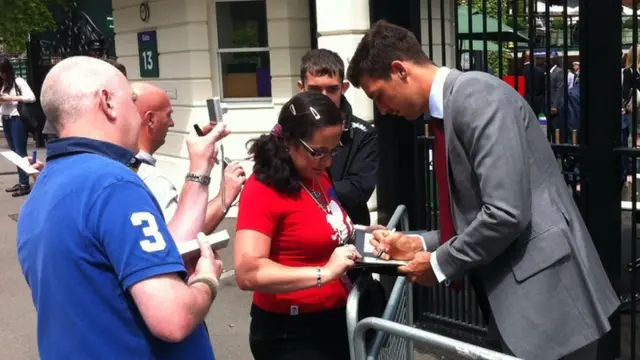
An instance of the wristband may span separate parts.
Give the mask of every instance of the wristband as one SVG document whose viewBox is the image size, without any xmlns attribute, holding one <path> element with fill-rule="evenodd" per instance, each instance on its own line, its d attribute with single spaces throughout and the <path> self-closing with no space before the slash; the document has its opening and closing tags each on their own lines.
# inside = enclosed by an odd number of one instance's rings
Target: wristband
<svg viewBox="0 0 640 360">
<path fill-rule="evenodd" d="M 186 182 L 187 181 L 192 181 L 207 186 L 209 185 L 211 180 L 210 176 L 205 175 L 201 175 L 189 172 L 185 177 Z"/>
<path fill-rule="evenodd" d="M 212 303 L 215 299 L 219 288 L 219 283 L 218 279 L 214 276 L 212 276 L 203 274 L 197 276 L 193 279 L 188 282 L 188 285 L 191 286 L 197 283 L 202 283 L 206 285 L 210 288 L 212 295 Z"/>
<path fill-rule="evenodd" d="M 322 271 L 321 267 L 318 266 L 317 268 L 316 277 L 317 282 L 317 286 L 319 289 L 322 285 Z"/>
</svg>

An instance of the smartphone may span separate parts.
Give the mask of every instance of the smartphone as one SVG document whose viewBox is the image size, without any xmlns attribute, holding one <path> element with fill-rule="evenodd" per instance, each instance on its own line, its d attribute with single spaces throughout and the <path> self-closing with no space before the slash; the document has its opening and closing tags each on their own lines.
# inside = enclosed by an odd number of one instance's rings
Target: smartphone
<svg viewBox="0 0 640 360">
<path fill-rule="evenodd" d="M 193 125 L 195 131 L 198 136 L 204 136 L 204 134 L 200 127 L 196 124 Z"/>
<path fill-rule="evenodd" d="M 209 117 L 209 122 L 213 123 L 223 122 L 223 116 L 227 111 L 227 107 L 225 103 L 222 103 L 219 97 L 214 98 L 206 100 Z"/>
</svg>

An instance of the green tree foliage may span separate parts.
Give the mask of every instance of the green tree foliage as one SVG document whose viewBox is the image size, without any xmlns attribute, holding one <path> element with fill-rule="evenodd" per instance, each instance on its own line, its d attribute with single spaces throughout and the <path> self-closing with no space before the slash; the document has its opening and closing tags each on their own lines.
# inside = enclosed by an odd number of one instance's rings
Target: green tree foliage
<svg viewBox="0 0 640 360">
<path fill-rule="evenodd" d="M 472 9 L 476 12 L 482 13 L 484 9 L 485 15 L 498 19 L 499 5 L 501 8 L 502 22 L 506 25 L 518 30 L 525 30 L 527 25 L 527 21 L 524 16 L 528 11 L 528 1 L 535 1 L 533 0 L 516 0 L 517 11 L 518 17 L 517 24 L 513 24 L 513 17 L 509 15 L 511 0 L 486 0 L 486 8 L 484 8 L 482 0 L 458 0 L 458 6 L 467 6 L 471 2 Z M 488 61 L 488 67 L 494 75 L 498 76 L 500 64 L 498 53 L 497 51 L 488 51 L 487 57 Z M 502 73 L 507 75 L 508 71 L 510 55 L 505 51 L 503 51 L 502 58 Z M 506 50 L 507 43 L 503 41 L 503 44 L 497 44 Z"/>
<path fill-rule="evenodd" d="M 486 0 L 486 15 L 496 18 L 498 17 L 498 12 L 499 4 L 502 3 L 501 7 L 502 9 L 503 22 L 509 21 L 509 13 L 511 0 Z M 467 6 L 470 1 L 474 11 L 482 12 L 483 8 L 483 0 L 459 0 L 457 5 L 461 6 L 463 5 Z M 519 14 L 526 14 L 528 7 L 528 0 L 517 0 L 518 11 L 516 12 Z"/>
<path fill-rule="evenodd" d="M 11 53 L 22 53 L 26 50 L 26 46 L 29 34 L 33 32 L 40 32 L 48 30 L 56 26 L 49 6 L 68 4 L 68 0 L 0 0 L 0 43 L 4 48 L 4 52 Z"/>
</svg>

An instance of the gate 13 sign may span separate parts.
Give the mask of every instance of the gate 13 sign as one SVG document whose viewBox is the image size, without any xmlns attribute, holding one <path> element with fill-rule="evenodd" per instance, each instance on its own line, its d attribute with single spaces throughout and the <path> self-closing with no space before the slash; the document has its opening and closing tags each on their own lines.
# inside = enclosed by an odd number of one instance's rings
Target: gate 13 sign
<svg viewBox="0 0 640 360">
<path fill-rule="evenodd" d="M 146 31 L 137 33 L 138 43 L 138 48 L 140 71 L 140 78 L 155 78 L 159 77 L 159 65 L 158 60 L 157 39 L 156 30 L 151 31 Z"/>
</svg>

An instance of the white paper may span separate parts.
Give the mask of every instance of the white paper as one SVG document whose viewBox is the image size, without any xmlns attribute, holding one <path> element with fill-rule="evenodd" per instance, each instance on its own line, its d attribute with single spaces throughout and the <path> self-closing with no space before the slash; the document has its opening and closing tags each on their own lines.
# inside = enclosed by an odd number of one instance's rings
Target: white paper
<svg viewBox="0 0 640 360">
<path fill-rule="evenodd" d="M 364 256 L 366 257 L 363 257 L 361 263 L 364 264 L 375 264 L 395 266 L 401 266 L 408 265 L 410 261 L 394 260 L 387 260 L 379 259 L 375 257 L 368 256 Z"/>
<path fill-rule="evenodd" d="M 213 250 L 220 250 L 228 246 L 228 243 L 230 238 L 228 232 L 225 230 L 223 230 L 218 232 L 205 236 L 205 240 L 210 244 Z M 190 253 L 195 251 L 199 251 L 200 248 L 197 239 L 178 243 L 177 246 L 179 253 L 184 256 L 185 254 Z"/>
<path fill-rule="evenodd" d="M 24 171 L 29 175 L 38 174 L 39 171 L 32 167 L 28 160 L 20 156 L 12 151 L 4 151 L 0 153 L 4 157 Z"/>
<path fill-rule="evenodd" d="M 373 253 L 375 249 L 373 245 L 371 245 L 370 240 L 373 239 L 373 234 L 371 233 L 365 233 L 364 238 L 364 247 L 363 252 L 366 254 L 373 254 Z"/>
</svg>

